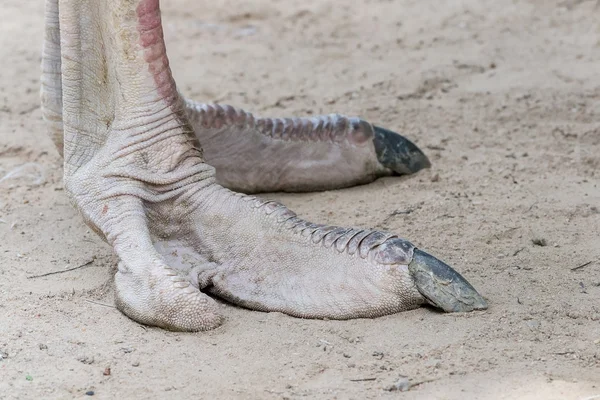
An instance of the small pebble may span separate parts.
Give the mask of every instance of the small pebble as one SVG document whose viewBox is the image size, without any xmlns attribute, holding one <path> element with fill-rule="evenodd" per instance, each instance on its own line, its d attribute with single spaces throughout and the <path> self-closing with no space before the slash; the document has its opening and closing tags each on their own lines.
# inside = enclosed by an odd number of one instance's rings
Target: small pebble
<svg viewBox="0 0 600 400">
<path fill-rule="evenodd" d="M 526 323 L 531 330 L 538 330 L 540 327 L 540 322 L 537 320 L 530 320 L 526 321 Z"/>
<path fill-rule="evenodd" d="M 48 349 L 47 345 L 46 345 L 42 343 L 43 344 L 39 344 L 39 348 L 40 350 L 44 350 Z"/>
<path fill-rule="evenodd" d="M 396 383 L 385 388 L 386 391 L 400 391 L 402 392 L 407 391 L 410 389 L 411 385 L 407 376 L 400 376 L 398 381 Z"/>
<path fill-rule="evenodd" d="M 139 367 L 140 363 L 139 361 L 136 361 L 132 363 L 132 366 L 135 367 Z"/>
<path fill-rule="evenodd" d="M 106 367 L 103 372 L 103 375 L 106 376 L 110 376 L 111 374 L 111 369 L 110 367 Z"/>
</svg>

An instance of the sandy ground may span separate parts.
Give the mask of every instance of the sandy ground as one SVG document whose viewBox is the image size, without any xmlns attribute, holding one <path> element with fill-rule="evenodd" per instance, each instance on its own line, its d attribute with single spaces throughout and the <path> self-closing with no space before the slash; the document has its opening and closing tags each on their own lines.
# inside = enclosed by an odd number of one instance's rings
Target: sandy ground
<svg viewBox="0 0 600 400">
<path fill-rule="evenodd" d="M 489 311 L 449 316 L 425 308 L 373 320 L 313 321 L 222 306 L 226 321 L 221 328 L 207 333 L 183 334 L 139 326 L 114 309 L 112 283 L 115 261 L 110 249 L 84 225 L 62 191 L 61 160 L 44 131 L 38 98 L 43 1 L 3 0 L 0 28 L 0 333 L 0 399 L 79 398 L 92 390 L 98 398 L 161 398 L 354 399 L 377 398 L 428 399 L 600 399 L 600 19 L 600 9 L 595 1 L 497 1 L 359 0 L 355 2 L 262 0 L 258 1 L 164 1 L 163 10 L 167 43 L 176 80 L 183 93 L 199 100 L 227 102 L 269 116 L 320 114 L 333 111 L 362 116 L 408 135 L 428 153 L 435 166 L 410 178 L 385 178 L 363 187 L 312 194 L 272 194 L 303 216 L 325 222 L 393 230 L 455 266 L 489 300 Z M 385 390 L 406 375 L 415 386 L 403 393 Z M 75 267 L 94 260 L 80 269 L 39 278 L 29 276 Z M 27 162 L 20 175 L 4 176 Z"/>
</svg>

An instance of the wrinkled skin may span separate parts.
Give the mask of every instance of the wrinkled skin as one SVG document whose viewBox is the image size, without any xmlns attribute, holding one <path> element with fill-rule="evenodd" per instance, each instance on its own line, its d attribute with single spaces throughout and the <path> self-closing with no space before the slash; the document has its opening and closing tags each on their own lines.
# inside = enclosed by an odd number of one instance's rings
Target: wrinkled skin
<svg viewBox="0 0 600 400">
<path fill-rule="evenodd" d="M 41 96 L 44 116 L 50 136 L 64 156 L 65 191 L 88 225 L 112 246 L 119 259 L 115 280 L 117 308 L 136 321 L 175 330 L 191 331 L 213 329 L 223 321 L 209 293 L 254 310 L 277 311 L 300 317 L 341 319 L 379 316 L 406 310 L 428 303 L 447 311 L 467 311 L 486 308 L 486 302 L 458 273 L 439 260 L 390 233 L 319 225 L 304 221 L 281 204 L 232 191 L 255 192 L 278 190 L 299 191 L 337 188 L 368 182 L 383 175 L 412 173 L 429 166 L 429 161 L 415 145 L 401 136 L 360 119 L 333 115 L 310 119 L 262 119 L 229 106 L 203 105 L 182 99 L 170 72 L 163 37 L 158 0 L 47 0 Z"/>
</svg>

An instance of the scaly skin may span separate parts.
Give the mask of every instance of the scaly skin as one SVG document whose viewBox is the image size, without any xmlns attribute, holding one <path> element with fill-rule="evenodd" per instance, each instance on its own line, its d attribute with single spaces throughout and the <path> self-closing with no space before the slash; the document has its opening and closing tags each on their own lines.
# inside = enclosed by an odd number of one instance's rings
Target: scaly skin
<svg viewBox="0 0 600 400">
<path fill-rule="evenodd" d="M 207 291 L 251 309 L 277 311 L 308 318 L 339 318 L 374 317 L 406 310 L 428 302 L 451 312 L 486 308 L 485 300 L 454 270 L 392 234 L 309 224 L 281 205 L 230 191 L 217 183 L 215 168 L 205 163 L 197 137 L 204 138 L 202 132 L 194 134 L 185 101 L 178 94 L 168 64 L 163 38 L 158 0 L 59 0 L 47 0 L 46 29 L 43 63 L 42 106 L 51 136 L 57 145 L 64 142 L 65 189 L 73 205 L 80 211 L 86 223 L 112 246 L 120 261 L 115 278 L 117 308 L 139 322 L 175 330 L 195 331 L 214 328 L 222 322 L 215 301 L 199 290 Z M 330 131 L 349 133 L 357 144 L 371 142 L 370 159 L 395 164 L 394 154 L 415 154 L 412 147 L 376 127 L 366 139 L 346 127 Z M 353 168 L 352 177 L 372 172 Z M 360 130 L 366 127 L 362 121 L 355 122 Z M 354 158 L 364 166 L 364 158 Z"/>
<path fill-rule="evenodd" d="M 359 118 L 334 114 L 309 118 L 258 118 L 246 111 L 227 105 L 208 105 L 186 100 L 187 114 L 205 153 L 205 161 L 215 167 L 217 180 L 220 184 L 233 190 L 249 193 L 284 191 L 294 192 L 328 190 L 368 183 L 379 177 L 395 174 L 409 174 L 430 166 L 428 158 L 407 139 L 395 133 L 383 130 Z M 403 152 L 408 154 L 398 163 L 399 157 Z M 389 144 L 390 140 L 399 146 L 395 149 Z"/>
</svg>

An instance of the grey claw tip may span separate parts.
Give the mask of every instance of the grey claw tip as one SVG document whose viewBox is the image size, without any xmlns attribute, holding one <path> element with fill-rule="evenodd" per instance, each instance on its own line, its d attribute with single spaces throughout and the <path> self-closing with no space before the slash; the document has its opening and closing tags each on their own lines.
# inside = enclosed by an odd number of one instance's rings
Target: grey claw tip
<svg viewBox="0 0 600 400">
<path fill-rule="evenodd" d="M 384 166 L 392 170 L 398 174 L 412 174 L 424 168 L 428 168 L 432 165 L 427 157 L 416 145 L 406 138 L 392 131 L 373 125 L 374 133 L 374 142 L 376 154 L 379 162 Z"/>
<path fill-rule="evenodd" d="M 487 303 L 479 293 L 457 272 L 445 263 L 425 252 L 415 248 L 413 258 L 409 265 L 409 270 L 420 293 L 433 305 L 440 308 L 446 312 L 464 312 L 487 309 Z"/>
</svg>

